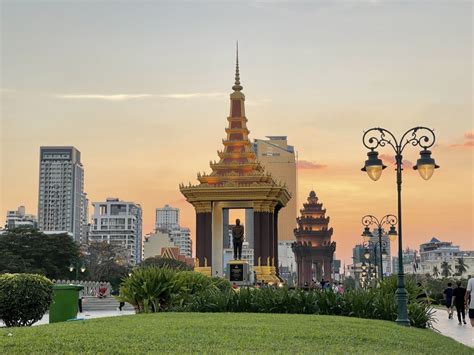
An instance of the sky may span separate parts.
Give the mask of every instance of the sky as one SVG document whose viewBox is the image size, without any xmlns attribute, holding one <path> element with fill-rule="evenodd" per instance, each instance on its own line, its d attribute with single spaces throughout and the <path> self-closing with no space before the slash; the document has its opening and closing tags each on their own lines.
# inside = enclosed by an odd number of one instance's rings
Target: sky
<svg viewBox="0 0 474 355">
<path fill-rule="evenodd" d="M 407 130 L 418 125 L 434 128 L 437 140 L 431 154 L 441 167 L 428 182 L 407 166 L 417 160 L 420 148 L 408 146 L 403 154 L 408 163 L 403 175 L 403 246 L 415 248 L 433 237 L 453 242 L 466 250 L 474 250 L 473 165 L 473 4 L 466 1 L 231 1 L 49 1 L 1 1 L 1 34 L 0 217 L 23 204 L 29 213 L 37 213 L 39 146 L 72 145 L 80 150 L 85 171 L 85 189 L 91 201 L 103 201 L 109 196 L 142 204 L 145 233 L 153 229 L 155 208 L 168 204 L 181 208 L 181 224 L 195 230 L 194 209 L 179 192 L 178 183 L 196 183 L 197 172 L 210 172 L 209 161 L 216 159 L 225 135 L 235 60 L 235 41 L 239 41 L 241 83 L 246 97 L 246 112 L 251 139 L 284 134 L 299 153 L 298 202 L 299 207 L 313 188 L 330 215 L 339 257 L 349 264 L 353 246 L 361 241 L 361 216 L 395 214 L 397 207 L 393 151 L 386 147 L 379 151 L 388 167 L 376 183 L 360 171 L 368 151 L 362 144 L 363 131 L 376 126 L 384 127 L 399 137 Z"/>
</svg>

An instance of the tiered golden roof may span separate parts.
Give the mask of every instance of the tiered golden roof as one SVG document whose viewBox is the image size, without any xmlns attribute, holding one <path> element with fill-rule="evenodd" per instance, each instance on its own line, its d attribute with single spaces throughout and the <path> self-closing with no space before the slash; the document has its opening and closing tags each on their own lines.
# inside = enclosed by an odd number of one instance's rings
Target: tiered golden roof
<svg viewBox="0 0 474 355">
<path fill-rule="evenodd" d="M 270 173 L 266 172 L 264 168 L 257 159 L 256 155 L 252 148 L 252 144 L 249 138 L 249 131 L 247 127 L 247 119 L 245 115 L 245 95 L 241 92 L 243 88 L 240 83 L 238 55 L 237 51 L 235 82 L 232 87 L 233 91 L 230 97 L 230 114 L 227 118 L 228 124 L 226 131 L 227 137 L 222 141 L 224 149 L 217 152 L 220 161 L 211 161 L 210 166 L 212 170 L 211 174 L 198 173 L 197 177 L 199 185 L 180 185 L 180 189 L 190 203 L 204 197 L 197 191 L 210 190 L 217 188 L 241 188 L 238 195 L 234 195 L 231 199 L 240 199 L 244 200 L 253 199 L 265 200 L 269 198 L 280 202 L 284 207 L 290 197 L 285 185 L 276 182 Z M 244 193 L 245 188 L 253 188 L 253 192 Z"/>
</svg>

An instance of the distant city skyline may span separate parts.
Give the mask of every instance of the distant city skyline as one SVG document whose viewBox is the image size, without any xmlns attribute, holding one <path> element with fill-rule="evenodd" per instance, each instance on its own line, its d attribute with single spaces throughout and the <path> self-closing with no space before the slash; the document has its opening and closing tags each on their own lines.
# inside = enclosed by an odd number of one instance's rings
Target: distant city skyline
<svg viewBox="0 0 474 355">
<path fill-rule="evenodd" d="M 438 139 L 432 154 L 441 167 L 427 183 L 409 168 L 418 157 L 418 150 L 407 150 L 403 189 L 404 247 L 416 248 L 433 237 L 454 242 L 464 250 L 474 250 L 473 192 L 472 31 L 472 4 L 414 1 L 409 3 L 377 1 L 301 3 L 254 1 L 238 3 L 198 3 L 146 2 L 137 7 L 135 2 L 28 2 L 2 1 L 2 43 L 1 84 L 1 166 L 0 216 L 22 204 L 34 215 L 38 204 L 38 155 L 40 146 L 74 146 L 80 151 L 85 173 L 84 189 L 91 201 L 102 201 L 112 195 L 142 205 L 144 234 L 154 230 L 156 208 L 168 204 L 180 209 L 182 225 L 189 226 L 194 237 L 195 209 L 182 198 L 177 184 L 196 181 L 196 172 L 209 171 L 209 161 L 215 158 L 225 132 L 234 67 L 234 44 L 239 39 L 241 81 L 244 89 L 251 140 L 278 135 L 286 136 L 299 155 L 297 207 L 313 188 L 330 214 L 339 258 L 349 263 L 355 243 L 362 242 L 360 220 L 367 213 L 378 215 L 396 212 L 396 189 L 391 150 L 379 150 L 388 167 L 376 184 L 360 171 L 367 154 L 361 142 L 363 131 L 378 125 L 400 134 L 419 124 L 434 128 Z"/>
</svg>

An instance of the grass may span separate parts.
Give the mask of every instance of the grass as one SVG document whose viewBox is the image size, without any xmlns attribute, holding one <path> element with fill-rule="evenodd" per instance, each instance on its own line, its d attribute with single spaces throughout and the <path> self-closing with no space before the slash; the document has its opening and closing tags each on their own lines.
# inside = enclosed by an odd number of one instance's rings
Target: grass
<svg viewBox="0 0 474 355">
<path fill-rule="evenodd" d="M 378 353 L 473 354 L 472 349 L 430 330 L 400 327 L 391 322 L 332 316 L 275 314 L 216 313 L 155 313 L 89 320 L 38 326 L 30 328 L 0 328 L 0 352 L 7 354 L 16 353 L 128 353 L 156 353 L 160 352 L 183 353 L 247 353 L 251 352 L 266 353 Z"/>
</svg>

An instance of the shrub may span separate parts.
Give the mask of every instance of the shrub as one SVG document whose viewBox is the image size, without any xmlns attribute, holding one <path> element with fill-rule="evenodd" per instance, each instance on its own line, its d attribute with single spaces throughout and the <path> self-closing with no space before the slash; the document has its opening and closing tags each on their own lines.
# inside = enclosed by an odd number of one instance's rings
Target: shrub
<svg viewBox="0 0 474 355">
<path fill-rule="evenodd" d="M 167 268 L 182 271 L 189 271 L 193 270 L 193 267 L 189 265 L 182 261 L 174 259 L 166 258 L 157 256 L 155 257 L 151 257 L 147 258 L 142 262 L 141 266 L 145 267 L 150 266 L 155 266 L 158 268 Z"/>
<path fill-rule="evenodd" d="M 337 315 L 371 319 L 379 319 L 393 321 L 397 318 L 397 306 L 395 295 L 396 282 L 387 279 L 387 284 L 375 289 L 360 289 L 347 291 L 343 295 L 327 291 L 279 288 L 264 287 L 259 289 L 244 287 L 237 291 L 231 289 L 221 291 L 212 287 L 204 289 L 189 296 L 185 302 L 175 306 L 172 310 L 181 311 L 204 312 L 238 312 L 271 313 L 317 314 L 328 315 Z M 423 328 L 430 326 L 433 318 L 433 312 L 428 302 L 416 300 L 417 285 L 411 282 L 406 285 L 410 293 L 408 308 L 408 313 L 412 326 Z"/>
<path fill-rule="evenodd" d="M 176 272 L 167 268 L 158 268 L 154 266 L 137 268 L 132 271 L 131 275 L 126 278 L 121 285 L 118 299 L 122 301 L 127 302 L 133 305 L 137 313 L 142 313 L 157 312 L 165 309 L 169 306 L 172 294 L 174 293 L 174 285 L 173 283 Z"/>
<path fill-rule="evenodd" d="M 218 291 L 223 291 L 231 289 L 231 285 L 230 282 L 224 279 L 215 277 L 211 278 L 200 273 L 192 271 L 182 271 L 175 274 L 173 282 L 173 292 L 172 303 L 175 305 L 179 305 L 188 302 L 192 295 L 199 294 L 206 290 L 212 289 Z"/>
<path fill-rule="evenodd" d="M 0 319 L 2 319 L 7 327 L 18 326 L 30 326 L 42 318 L 44 314 L 48 309 L 52 300 L 53 290 L 53 284 L 50 280 L 43 276 L 34 274 L 4 274 L 0 276 Z"/>
<path fill-rule="evenodd" d="M 159 268 L 155 266 L 144 267 L 136 268 L 129 277 L 124 280 L 120 287 L 119 300 L 132 304 L 138 313 L 145 312 L 155 312 L 167 310 L 171 307 L 176 308 L 190 301 L 192 295 L 203 293 L 206 290 L 215 290 L 220 292 L 231 289 L 231 284 L 226 280 L 219 278 L 211 278 L 199 273 L 191 271 L 178 271 L 165 267 Z"/>
</svg>

